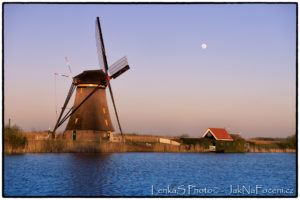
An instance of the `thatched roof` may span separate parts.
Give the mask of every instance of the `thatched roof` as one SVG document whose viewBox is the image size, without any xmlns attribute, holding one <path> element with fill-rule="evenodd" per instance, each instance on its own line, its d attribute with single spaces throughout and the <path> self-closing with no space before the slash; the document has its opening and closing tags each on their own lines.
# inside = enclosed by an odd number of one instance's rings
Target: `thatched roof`
<svg viewBox="0 0 300 200">
<path fill-rule="evenodd" d="M 77 84 L 97 84 L 101 83 L 105 84 L 107 76 L 106 75 L 103 71 L 104 70 L 86 70 L 88 71 L 84 71 L 73 78 Z"/>
</svg>

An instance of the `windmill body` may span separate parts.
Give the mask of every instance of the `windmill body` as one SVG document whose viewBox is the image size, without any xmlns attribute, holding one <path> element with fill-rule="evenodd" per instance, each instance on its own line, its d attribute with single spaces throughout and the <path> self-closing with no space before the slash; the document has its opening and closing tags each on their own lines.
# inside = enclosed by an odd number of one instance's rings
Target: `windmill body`
<svg viewBox="0 0 300 200">
<path fill-rule="evenodd" d="M 76 130 L 77 138 L 79 140 L 95 140 L 103 138 L 107 138 L 114 130 L 113 124 L 112 124 L 108 107 L 107 102 L 106 94 L 107 80 L 106 74 L 101 70 L 89 70 L 85 71 L 73 78 L 73 84 L 77 86 L 75 99 L 74 103 L 73 108 L 75 108 L 96 88 L 95 93 L 82 104 L 74 114 L 70 117 L 64 133 L 64 137 L 71 139 L 74 130 Z"/>
</svg>

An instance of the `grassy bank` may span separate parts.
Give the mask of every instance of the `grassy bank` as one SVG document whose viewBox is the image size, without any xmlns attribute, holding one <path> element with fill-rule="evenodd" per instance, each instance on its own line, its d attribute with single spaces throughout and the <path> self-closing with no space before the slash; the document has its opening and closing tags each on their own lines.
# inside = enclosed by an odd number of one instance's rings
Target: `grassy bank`
<svg viewBox="0 0 300 200">
<path fill-rule="evenodd" d="M 127 135 L 124 136 L 126 142 L 90 141 L 73 141 L 64 139 L 61 134 L 57 135 L 56 139 L 53 140 L 47 132 L 31 133 L 23 133 L 22 129 L 16 126 L 10 127 L 6 126 L 4 132 L 4 153 L 8 154 L 21 153 L 78 153 L 82 152 L 99 153 L 130 152 L 163 152 L 200 153 L 209 152 L 209 145 L 210 147 L 212 142 L 208 139 L 198 138 L 187 138 L 163 137 L 168 139 L 175 140 L 181 144 L 177 146 L 175 145 L 159 143 L 159 138 L 164 138 L 157 136 L 149 136 Z M 217 151 L 221 152 L 230 153 L 261 152 L 296 152 L 296 136 L 292 136 L 281 140 L 261 140 L 257 139 L 245 140 L 240 137 L 232 141 L 214 141 Z"/>
<path fill-rule="evenodd" d="M 251 139 L 247 141 L 248 147 L 248 151 L 251 152 L 296 152 L 297 142 L 296 135 L 293 135 L 286 138 L 257 138 Z"/>
<path fill-rule="evenodd" d="M 177 146 L 167 144 L 153 143 L 152 144 L 148 143 L 135 143 L 131 142 L 119 143 L 105 142 L 99 143 L 101 142 L 83 141 L 69 141 L 58 139 L 53 140 L 49 139 L 50 140 L 29 140 L 24 148 L 17 148 L 13 150 L 13 152 L 11 148 L 5 148 L 5 153 L 9 154 L 14 153 L 79 153 L 83 152 L 94 153 L 104 153 L 127 152 L 203 152 L 200 148 L 196 147 L 191 150 L 186 146 L 183 145 Z"/>
<path fill-rule="evenodd" d="M 196 153 L 201 153 L 208 152 L 206 147 L 197 143 L 188 145 L 184 144 L 177 146 L 168 144 L 154 143 L 136 142 L 132 142 L 128 141 L 123 143 L 101 142 L 83 141 L 69 141 L 58 138 L 54 140 L 50 139 L 44 140 L 28 140 L 24 147 L 12 148 L 5 145 L 4 151 L 6 154 L 19 153 L 81 153 L 85 152 L 92 153 L 105 153 L 128 152 L 163 152 Z M 237 147 L 235 147 L 229 143 L 221 143 L 221 146 L 217 146 L 217 149 L 225 148 L 226 149 L 225 153 L 260 152 L 295 152 L 295 149 L 287 148 L 283 149 L 267 147 L 256 145 L 250 147 L 249 151 L 245 150 L 241 151 L 242 143 L 238 143 Z"/>
<path fill-rule="evenodd" d="M 296 135 L 289 137 L 280 141 L 273 141 L 265 140 L 262 142 L 259 140 L 252 140 L 248 141 L 242 138 L 237 139 L 233 141 L 215 141 L 216 151 L 220 152 L 231 153 L 244 153 L 251 152 L 255 153 L 276 152 L 296 152 Z M 190 146 L 198 146 L 205 151 L 205 149 L 208 149 L 212 142 L 208 139 L 202 138 L 181 138 L 180 140 L 182 144 L 184 144 Z"/>
</svg>

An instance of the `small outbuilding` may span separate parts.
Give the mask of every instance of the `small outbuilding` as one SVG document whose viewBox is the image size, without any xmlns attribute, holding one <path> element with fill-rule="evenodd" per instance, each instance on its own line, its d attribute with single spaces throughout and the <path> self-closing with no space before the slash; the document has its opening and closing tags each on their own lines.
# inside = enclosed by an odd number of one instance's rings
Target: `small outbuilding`
<svg viewBox="0 0 300 200">
<path fill-rule="evenodd" d="M 201 138 L 206 138 L 215 140 L 228 141 L 233 141 L 232 137 L 230 135 L 226 130 L 227 129 L 221 128 L 208 128 L 204 134 L 203 134 Z"/>
</svg>

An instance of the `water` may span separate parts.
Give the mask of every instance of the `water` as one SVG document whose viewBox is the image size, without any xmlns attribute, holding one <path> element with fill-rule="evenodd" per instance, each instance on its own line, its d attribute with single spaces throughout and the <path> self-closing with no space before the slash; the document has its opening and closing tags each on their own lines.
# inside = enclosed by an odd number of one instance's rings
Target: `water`
<svg viewBox="0 0 300 200">
<path fill-rule="evenodd" d="M 4 155 L 4 196 L 11 196 L 258 196 L 296 196 L 296 154 L 291 153 L 221 154 L 173 153 L 125 153 L 103 154 L 38 154 Z"/>
</svg>

